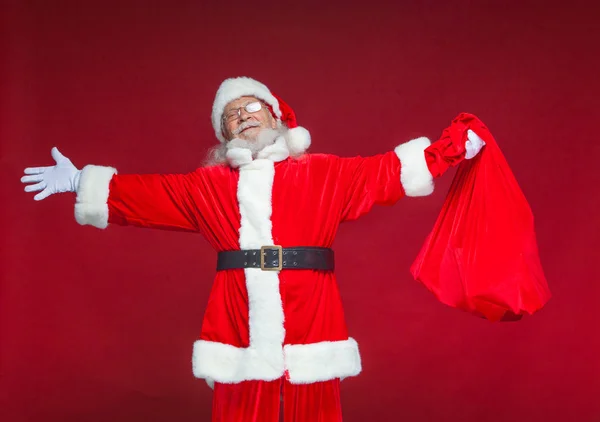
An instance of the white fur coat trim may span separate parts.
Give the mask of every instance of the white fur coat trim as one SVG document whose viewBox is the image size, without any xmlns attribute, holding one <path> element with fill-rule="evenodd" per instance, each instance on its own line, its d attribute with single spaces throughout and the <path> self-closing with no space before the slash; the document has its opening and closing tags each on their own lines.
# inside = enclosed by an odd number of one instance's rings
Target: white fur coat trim
<svg viewBox="0 0 600 422">
<path fill-rule="evenodd" d="M 81 174 L 77 194 L 75 208 L 75 218 L 78 223 L 82 225 L 91 225 L 104 230 L 108 225 L 109 212 L 107 203 L 109 195 L 109 185 L 113 175 L 117 173 L 116 169 L 111 167 L 88 165 L 83 168 Z"/>
<path fill-rule="evenodd" d="M 310 383 L 358 375 L 362 369 L 360 355 L 357 342 L 352 338 L 341 341 L 327 341 L 311 344 L 284 345 L 284 359 L 290 382 L 295 384 Z"/>
<path fill-rule="evenodd" d="M 362 371 L 360 354 L 357 343 L 353 338 L 340 341 L 328 341 L 310 344 L 285 345 L 271 351 L 277 355 L 269 355 L 267 350 L 260 350 L 252 347 L 246 348 L 239 348 L 226 344 L 202 340 L 198 340 L 194 344 L 192 362 L 193 372 L 196 377 L 205 379 L 211 387 L 215 382 L 224 383 L 236 383 L 249 380 L 272 380 L 282 377 L 288 370 L 288 380 L 294 384 L 305 384 L 358 375 Z M 279 361 L 281 356 L 284 366 L 273 366 L 272 362 Z"/>
<path fill-rule="evenodd" d="M 194 343 L 192 360 L 193 372 L 196 377 L 205 379 L 210 386 L 215 382 L 226 383 L 235 383 L 248 380 L 274 380 L 284 375 L 287 369 L 291 382 L 307 383 L 356 375 L 362 370 L 357 343 L 352 339 L 340 341 L 301 345 L 283 345 L 285 335 L 283 306 L 280 294 L 278 272 L 251 269 L 245 269 L 249 311 L 249 347 L 241 348 L 218 342 L 199 340 Z M 271 196 L 275 172 L 273 163 L 287 158 L 287 149 L 282 149 L 285 145 L 281 139 L 273 145 L 264 149 L 254 161 L 245 151 L 232 150 L 229 158 L 241 169 L 237 192 L 241 218 L 239 243 L 241 249 L 258 249 L 262 246 L 273 245 L 271 216 L 272 212 Z"/>
<path fill-rule="evenodd" d="M 194 342 L 192 358 L 192 365 L 194 377 L 205 379 L 210 386 L 215 382 L 224 383 L 236 383 L 248 380 L 264 380 L 271 381 L 279 378 L 284 375 L 283 356 L 283 351 L 281 347 L 266 348 L 258 349 L 253 347 L 241 348 L 222 343 L 202 340 Z M 278 364 L 273 365 L 274 361 Z"/>
<path fill-rule="evenodd" d="M 411 197 L 426 196 L 431 194 L 434 190 L 433 177 L 429 171 L 425 158 L 424 150 L 432 143 L 427 137 L 420 137 L 407 142 L 398 146 L 394 150 L 401 163 L 401 184 L 407 196 Z"/>
<path fill-rule="evenodd" d="M 283 358 L 280 349 L 285 337 L 283 306 L 280 294 L 278 272 L 261 270 L 256 268 L 245 268 L 245 274 L 249 308 L 249 325 L 250 347 L 262 351 L 268 358 L 275 358 L 269 364 L 274 367 L 283 368 Z M 271 197 L 275 170 L 273 161 L 264 159 L 257 159 L 248 164 L 241 166 L 237 192 L 241 221 L 239 233 L 240 249 L 258 249 L 266 245 L 273 245 L 271 216 L 272 212 Z"/>
<path fill-rule="evenodd" d="M 209 385 L 212 379 L 221 382 L 237 382 L 245 380 L 272 380 L 282 376 L 284 372 L 283 343 L 285 335 L 283 306 L 280 294 L 278 272 L 249 268 L 244 270 L 248 297 L 249 348 L 238 348 L 230 345 L 200 340 L 194 343 L 193 358 L 193 374 L 200 378 L 206 378 Z M 236 157 L 240 170 L 237 192 L 240 214 L 239 244 L 241 249 L 258 249 L 266 245 L 273 245 L 271 216 L 272 212 L 271 199 L 274 175 L 274 161 L 287 158 L 276 145 L 272 145 L 274 150 L 271 159 L 263 158 L 254 159 L 242 150 L 234 150 L 230 159 Z"/>
</svg>

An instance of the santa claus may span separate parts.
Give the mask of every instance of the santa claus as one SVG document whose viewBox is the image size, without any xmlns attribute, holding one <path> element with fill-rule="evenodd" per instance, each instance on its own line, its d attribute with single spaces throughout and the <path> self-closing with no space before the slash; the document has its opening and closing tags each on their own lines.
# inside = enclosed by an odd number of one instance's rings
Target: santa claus
<svg viewBox="0 0 600 422">
<path fill-rule="evenodd" d="M 407 141 L 381 154 L 368 157 L 344 157 L 306 152 L 312 142 L 308 131 L 297 124 L 293 109 L 261 83 L 246 76 L 224 80 L 217 92 L 212 111 L 212 123 L 219 145 L 210 151 L 207 164 L 187 174 L 121 174 L 113 167 L 92 165 L 78 169 L 54 147 L 52 151 L 55 166 L 25 169 L 26 192 L 41 191 L 33 199 L 40 200 L 59 192 L 76 192 L 75 219 L 80 224 L 104 229 L 113 224 L 201 233 L 217 252 L 217 270 L 199 337 L 193 346 L 192 365 L 194 375 L 207 381 L 214 389 L 213 421 L 278 421 L 282 393 L 285 421 L 341 421 L 339 380 L 361 373 L 361 359 L 357 342 L 348 333 L 334 271 L 334 252 L 330 249 L 340 222 L 358 219 L 376 205 L 391 205 L 403 197 L 425 196 L 433 193 L 433 181 L 450 166 L 475 156 L 485 144 L 472 130 L 463 146 L 443 141 L 432 143 L 424 137 Z"/>
</svg>

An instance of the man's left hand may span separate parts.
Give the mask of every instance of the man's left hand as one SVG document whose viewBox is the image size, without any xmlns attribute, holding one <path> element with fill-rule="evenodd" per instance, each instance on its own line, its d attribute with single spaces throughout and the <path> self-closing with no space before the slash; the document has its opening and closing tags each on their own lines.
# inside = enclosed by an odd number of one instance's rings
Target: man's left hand
<svg viewBox="0 0 600 422">
<path fill-rule="evenodd" d="M 480 151 L 486 144 L 476 133 L 469 129 L 467 132 L 468 136 L 468 140 L 466 141 L 465 146 L 466 152 L 465 159 L 471 159 L 477 155 Z"/>
</svg>

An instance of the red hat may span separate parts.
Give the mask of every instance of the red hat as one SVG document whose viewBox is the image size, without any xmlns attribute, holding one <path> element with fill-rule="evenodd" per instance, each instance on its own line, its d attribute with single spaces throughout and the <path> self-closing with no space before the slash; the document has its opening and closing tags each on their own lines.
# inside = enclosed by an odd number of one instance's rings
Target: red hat
<svg viewBox="0 0 600 422">
<path fill-rule="evenodd" d="M 285 124 L 289 130 L 286 136 L 288 145 L 292 153 L 300 153 L 306 151 L 311 143 L 310 133 L 305 128 L 298 126 L 295 113 L 280 97 L 274 94 L 263 84 L 249 77 L 237 77 L 224 80 L 218 90 L 213 104 L 212 117 L 212 122 L 215 133 L 220 142 L 226 142 L 222 132 L 222 117 L 225 107 L 228 103 L 237 99 L 243 96 L 253 96 L 260 99 L 269 105 L 272 113 L 275 118 Z"/>
</svg>

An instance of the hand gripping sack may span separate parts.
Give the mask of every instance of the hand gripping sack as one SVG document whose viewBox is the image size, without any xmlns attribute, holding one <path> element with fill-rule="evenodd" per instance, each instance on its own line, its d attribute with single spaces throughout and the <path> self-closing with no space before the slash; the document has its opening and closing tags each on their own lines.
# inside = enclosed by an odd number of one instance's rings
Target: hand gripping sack
<svg viewBox="0 0 600 422">
<path fill-rule="evenodd" d="M 442 134 L 442 138 L 458 145 L 463 145 L 467 139 L 467 130 L 471 129 L 485 141 L 486 145 L 477 156 L 470 160 L 464 160 L 460 163 L 438 218 L 411 268 L 411 272 L 415 279 L 423 284 L 443 303 L 493 321 L 520 319 L 525 314 L 532 314 L 543 307 L 551 296 L 539 258 L 533 216 L 528 203 L 494 138 L 485 125 L 476 116 L 462 112 Z"/>
</svg>

